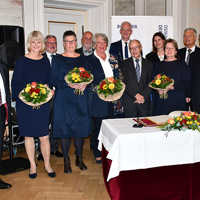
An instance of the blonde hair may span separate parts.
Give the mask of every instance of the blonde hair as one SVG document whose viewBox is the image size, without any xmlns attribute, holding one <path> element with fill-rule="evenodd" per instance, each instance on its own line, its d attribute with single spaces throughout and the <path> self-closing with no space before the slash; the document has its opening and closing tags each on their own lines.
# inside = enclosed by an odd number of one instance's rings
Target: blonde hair
<svg viewBox="0 0 200 200">
<path fill-rule="evenodd" d="M 44 39 L 43 34 L 39 31 L 31 31 L 33 32 L 29 33 L 27 41 L 27 48 L 29 52 L 31 51 L 30 46 L 31 42 L 34 41 L 41 41 L 42 43 L 42 47 L 40 51 L 40 53 L 43 53 L 45 49 Z"/>
</svg>

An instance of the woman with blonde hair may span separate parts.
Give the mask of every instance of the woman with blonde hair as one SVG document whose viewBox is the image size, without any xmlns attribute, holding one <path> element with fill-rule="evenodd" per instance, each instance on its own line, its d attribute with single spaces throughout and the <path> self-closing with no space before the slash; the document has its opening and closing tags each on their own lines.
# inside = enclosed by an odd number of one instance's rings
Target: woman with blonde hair
<svg viewBox="0 0 200 200">
<path fill-rule="evenodd" d="M 44 49 L 44 41 L 42 33 L 38 31 L 34 31 L 29 34 L 27 42 L 28 53 L 24 56 L 18 59 L 15 66 L 13 75 L 12 84 L 12 91 L 13 99 L 16 100 L 16 111 L 19 127 L 19 135 L 25 137 L 25 146 L 29 161 L 30 161 L 30 165 L 29 178 L 36 178 L 37 176 L 36 166 L 35 159 L 35 149 L 34 138 L 37 137 L 40 139 L 40 144 L 41 150 L 44 160 L 45 169 L 49 177 L 55 177 L 56 175 L 51 167 L 50 162 L 50 156 L 49 133 L 48 125 L 49 119 L 49 114 L 50 108 L 48 103 L 41 105 L 39 109 L 34 109 L 30 106 L 23 103 L 18 97 L 20 91 L 26 87 L 26 84 L 33 82 L 36 82 L 49 85 L 50 70 L 50 66 L 47 59 L 42 56 Z"/>
</svg>

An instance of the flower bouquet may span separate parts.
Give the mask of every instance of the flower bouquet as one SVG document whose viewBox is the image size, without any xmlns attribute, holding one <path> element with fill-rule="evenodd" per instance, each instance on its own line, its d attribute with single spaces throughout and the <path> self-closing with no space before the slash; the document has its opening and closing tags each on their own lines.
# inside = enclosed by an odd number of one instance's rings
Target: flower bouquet
<svg viewBox="0 0 200 200">
<path fill-rule="evenodd" d="M 174 85 L 174 80 L 168 77 L 164 74 L 159 74 L 154 77 L 154 81 L 153 79 L 149 84 L 149 87 L 158 91 L 161 99 L 166 99 L 168 98 L 168 94 L 167 93 L 170 88 Z M 160 91 L 162 92 L 159 92 Z"/>
<path fill-rule="evenodd" d="M 82 90 L 78 89 L 76 89 L 76 87 L 86 86 L 86 85 L 90 84 L 93 80 L 93 75 L 82 67 L 77 68 L 76 66 L 75 68 L 74 68 L 70 71 L 68 73 L 65 77 L 66 78 L 64 78 L 67 84 L 72 86 L 75 87 L 75 93 L 75 94 L 82 95 L 84 94 Z"/>
<path fill-rule="evenodd" d="M 183 130 L 190 129 L 194 130 L 198 130 L 200 133 L 200 115 L 194 112 L 186 111 L 188 112 L 182 112 L 180 115 L 173 118 L 168 119 L 168 120 L 164 125 L 160 126 L 161 130 L 168 131 L 170 131 L 174 129 Z"/>
<path fill-rule="evenodd" d="M 97 93 L 100 99 L 104 100 L 105 101 L 115 101 L 121 98 L 125 89 L 125 85 L 122 81 L 118 79 L 115 79 L 112 77 L 108 78 L 107 78 L 101 81 L 97 87 Z"/>
<path fill-rule="evenodd" d="M 33 107 L 34 108 L 39 108 L 41 105 L 46 103 L 52 98 L 53 94 L 51 91 L 51 89 L 47 86 L 46 85 L 35 82 L 33 82 L 26 85 L 25 89 L 22 90 L 19 94 L 19 99 L 24 102 L 24 103 Z"/>
</svg>

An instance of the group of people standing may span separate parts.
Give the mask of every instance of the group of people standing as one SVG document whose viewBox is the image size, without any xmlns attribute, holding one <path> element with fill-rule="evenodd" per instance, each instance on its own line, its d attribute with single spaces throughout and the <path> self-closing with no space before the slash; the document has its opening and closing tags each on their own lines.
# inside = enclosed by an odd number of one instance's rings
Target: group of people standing
<svg viewBox="0 0 200 200">
<path fill-rule="evenodd" d="M 101 153 L 98 149 L 98 137 L 101 125 L 103 119 L 117 117 L 135 117 L 167 114 L 172 111 L 177 110 L 188 110 L 189 108 L 200 113 L 200 96 L 198 92 L 199 76 L 198 78 L 199 68 L 200 50 L 195 45 L 197 35 L 195 29 L 189 28 L 184 31 L 184 42 L 185 48 L 179 50 L 176 41 L 172 39 L 165 39 L 165 36 L 160 32 L 155 33 L 152 40 L 153 51 L 143 58 L 142 53 L 142 43 L 138 40 L 131 40 L 130 37 L 133 31 L 131 23 L 126 21 L 121 24 L 120 32 L 122 40 L 112 43 L 108 53 L 107 48 L 109 43 L 108 38 L 104 33 L 96 33 L 94 36 L 90 31 L 86 31 L 83 35 L 82 40 L 82 47 L 77 49 L 77 39 L 76 34 L 72 31 L 66 31 L 63 35 L 63 41 L 64 53 L 51 55 L 49 53 L 43 54 L 45 49 L 46 42 L 53 47 L 56 43 L 56 36 L 51 36 L 45 37 L 50 40 L 44 41 L 42 34 L 38 31 L 34 31 L 30 33 L 27 41 L 28 53 L 17 61 L 14 70 L 12 82 L 12 96 L 16 103 L 16 110 L 19 127 L 20 135 L 25 137 L 25 146 L 30 164 L 29 178 L 37 178 L 37 170 L 35 160 L 35 151 L 34 138 L 38 137 L 40 141 L 40 147 L 44 162 L 45 169 L 49 177 L 55 177 L 57 173 L 51 168 L 50 159 L 49 126 L 51 124 L 52 132 L 50 137 L 60 139 L 64 160 L 64 173 L 72 173 L 69 152 L 72 138 L 74 140 L 75 152 L 76 157 L 75 162 L 76 166 L 85 171 L 87 167 L 83 160 L 83 151 L 84 139 L 91 134 L 91 147 L 93 151 L 96 163 L 101 163 Z M 26 84 L 31 82 L 37 82 L 46 84 L 51 88 L 54 93 L 54 97 L 52 101 L 41 106 L 36 110 L 20 101 L 18 96 L 21 90 L 25 88 Z M 116 102 L 106 102 L 97 97 L 96 87 L 101 80 L 109 77 L 120 78 L 126 85 L 125 91 L 121 99 Z M 94 77 L 93 82 L 88 85 L 79 85 L 67 84 L 64 79 L 65 75 L 75 67 L 83 67 L 92 73 Z M 152 81 L 153 77 L 159 73 L 164 74 L 174 79 L 174 85 L 168 89 L 168 99 L 164 100 L 159 98 L 159 93 L 150 89 L 148 85 Z M 83 95 L 78 95 L 74 93 L 75 88 L 84 91 Z M 120 115 L 115 114 L 120 109 Z"/>
</svg>

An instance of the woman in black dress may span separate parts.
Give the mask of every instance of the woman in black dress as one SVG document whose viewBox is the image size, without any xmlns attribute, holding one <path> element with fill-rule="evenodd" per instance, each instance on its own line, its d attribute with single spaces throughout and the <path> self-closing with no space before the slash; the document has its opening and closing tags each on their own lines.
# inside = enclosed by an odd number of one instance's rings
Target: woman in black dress
<svg viewBox="0 0 200 200">
<path fill-rule="evenodd" d="M 151 61 L 153 65 L 164 60 L 164 43 L 166 39 L 165 38 L 165 37 L 162 32 L 157 32 L 153 35 L 152 42 L 153 51 L 146 55 L 146 58 Z"/>
<path fill-rule="evenodd" d="M 52 84 L 56 89 L 54 101 L 54 108 L 53 131 L 53 136 L 61 139 L 61 141 L 64 159 L 64 173 L 70 173 L 72 172 L 69 155 L 70 144 L 72 139 L 74 139 L 76 159 L 75 165 L 82 170 L 86 170 L 87 168 L 83 161 L 83 146 L 84 138 L 89 136 L 91 126 L 90 121 L 88 110 L 88 105 L 87 90 L 86 85 L 81 86 L 69 84 L 65 82 L 64 78 L 67 73 L 75 67 L 82 67 L 86 68 L 85 57 L 75 52 L 77 44 L 77 40 L 76 35 L 73 31 L 66 31 L 63 35 L 63 39 L 64 53 L 61 55 L 57 55 L 53 57 L 52 64 L 52 79 L 51 77 Z M 84 95 L 77 95 L 73 90 L 78 89 L 84 91 Z"/>
<path fill-rule="evenodd" d="M 30 106 L 22 102 L 18 97 L 20 91 L 26 87 L 26 84 L 33 82 L 38 82 L 44 84 L 49 84 L 50 74 L 50 66 L 47 59 L 42 56 L 42 53 L 44 49 L 44 42 L 43 37 L 41 32 L 37 31 L 34 31 L 29 34 L 27 42 L 28 46 L 28 53 L 24 56 L 17 60 L 16 65 L 14 71 L 12 82 L 12 95 L 16 102 L 16 111 L 19 127 L 19 131 L 20 135 L 25 137 L 25 146 L 29 161 L 30 161 L 30 167 L 29 178 L 36 178 L 37 176 L 36 166 L 35 159 L 35 149 L 34 138 L 39 136 L 41 149 L 44 160 L 45 170 L 51 178 L 57 176 L 51 167 L 50 162 L 50 156 L 49 133 L 49 107 L 49 103 L 44 104 L 38 109 L 34 109 Z"/>
<path fill-rule="evenodd" d="M 178 47 L 176 41 L 172 39 L 168 39 L 165 43 L 164 47 L 166 59 L 162 62 L 156 65 L 154 72 L 154 76 L 158 74 L 164 74 L 169 77 L 173 79 L 174 79 L 174 86 L 170 87 L 168 91 L 168 98 L 166 99 L 161 99 L 159 96 L 158 92 L 155 93 L 154 104 L 154 115 L 163 115 L 168 114 L 173 111 L 180 110 L 186 110 L 187 108 L 186 103 L 190 103 L 190 70 L 183 61 L 177 59 L 177 55 Z M 159 93 L 161 94 L 164 92 L 160 89 Z"/>
</svg>

